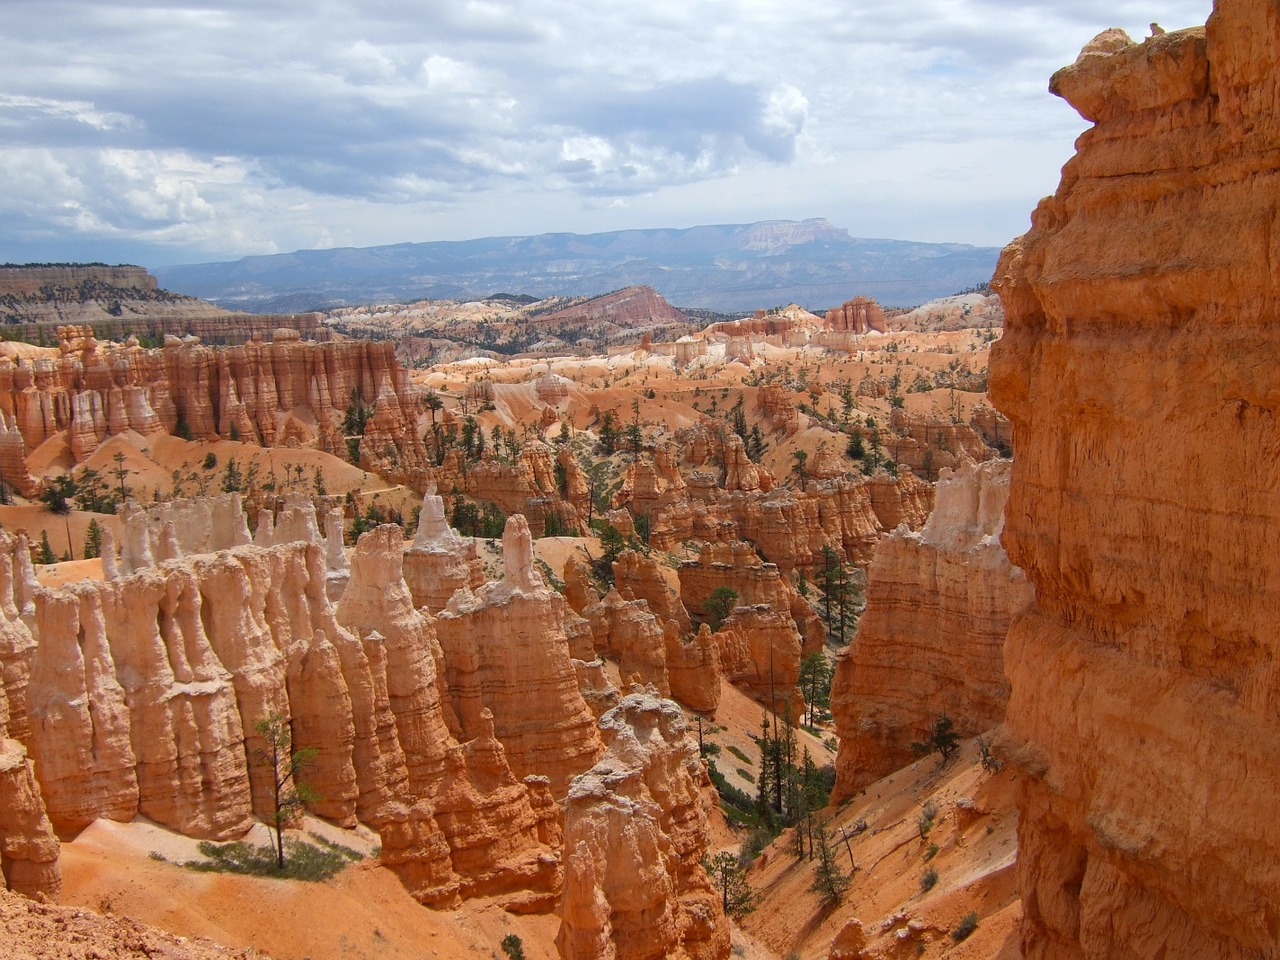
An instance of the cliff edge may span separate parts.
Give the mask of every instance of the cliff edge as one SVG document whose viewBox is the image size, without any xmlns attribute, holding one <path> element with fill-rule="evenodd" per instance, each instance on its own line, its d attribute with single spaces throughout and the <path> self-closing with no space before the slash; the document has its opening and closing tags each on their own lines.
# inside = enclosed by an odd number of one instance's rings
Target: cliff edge
<svg viewBox="0 0 1280 960">
<path fill-rule="evenodd" d="M 1280 10 L 1275 3 L 1220 0 L 1207 26 L 1133 42 L 1120 31 L 1107 31 L 1053 78 L 1051 89 L 1096 125 L 1082 135 L 1056 194 L 1038 205 L 1030 232 L 1004 250 L 994 282 L 1006 305 L 1005 335 L 991 355 L 991 398 L 1012 421 L 1016 451 L 1003 543 L 1036 588 L 1037 601 L 1011 628 L 1004 653 L 1011 691 L 1004 738 L 1021 775 L 1019 861 L 1027 958 L 1156 957 L 1173 960 L 1275 957 L 1280 936 L 1280 825 L 1272 814 L 1280 783 L 1280 684 L 1277 680 L 1280 506 L 1276 416 L 1280 395 L 1276 257 L 1280 222 Z"/>
</svg>

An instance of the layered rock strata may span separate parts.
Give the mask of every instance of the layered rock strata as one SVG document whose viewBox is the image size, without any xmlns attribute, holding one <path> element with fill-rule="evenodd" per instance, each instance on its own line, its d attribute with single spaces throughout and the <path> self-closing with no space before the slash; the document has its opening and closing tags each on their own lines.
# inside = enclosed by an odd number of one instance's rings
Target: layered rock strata
<svg viewBox="0 0 1280 960">
<path fill-rule="evenodd" d="M 1276 223 L 1280 221 L 1280 131 L 1280 13 L 1273 3 L 1219 0 L 1205 30 L 1174 31 L 1135 44 L 1117 30 L 1101 35 L 1051 85 L 1090 122 L 1055 194 L 1037 207 L 1031 231 L 1005 249 L 994 278 L 1006 308 L 1005 335 L 992 351 L 991 398 L 1013 423 L 1015 460 L 1003 542 L 1036 588 L 1036 604 L 1011 626 L 1004 657 L 1011 688 L 1004 744 L 1021 775 L 1019 869 L 1024 916 L 1023 955 L 1029 958 L 1140 957 L 1227 960 L 1275 956 L 1280 933 L 1280 829 L 1272 812 L 1280 784 L 1280 685 L 1276 682 L 1280 512 L 1276 458 L 1277 373 Z"/>
<path fill-rule="evenodd" d="M 564 623 L 568 610 L 566 600 L 546 586 L 533 561 L 531 536 L 525 519 L 518 514 L 507 521 L 503 539 L 504 577 L 473 592 L 464 587 L 455 592 L 436 624 L 446 663 L 445 684 L 462 740 L 474 737 L 486 723 L 505 746 L 515 776 L 541 775 L 547 778 L 553 796 L 562 799 L 571 779 L 591 766 L 602 751 L 594 716 L 581 695 Z"/>
<path fill-rule="evenodd" d="M 565 566 L 566 598 L 570 607 L 585 618 L 589 646 L 583 649 L 583 660 L 597 651 L 617 663 L 623 680 L 652 685 L 661 695 L 673 697 L 693 710 L 713 717 L 719 704 L 722 673 L 719 646 L 706 630 L 694 635 L 686 610 L 661 577 L 654 560 L 633 551 L 624 551 L 614 563 L 615 579 L 626 593 L 625 597 L 615 585 L 601 601 L 590 585 L 587 565 L 580 557 L 571 557 Z M 597 703 L 612 705 L 612 691 L 608 687 L 596 694 Z M 633 599 L 632 586 L 650 596 L 658 611 L 668 616 L 657 615 L 648 598 Z M 598 686 L 593 678 L 586 689 L 596 691 Z"/>
<path fill-rule="evenodd" d="M 320 343 L 302 342 L 295 331 L 279 331 L 270 343 L 257 339 L 233 348 L 209 348 L 193 338 L 168 337 L 162 350 L 99 342 L 83 328 L 65 327 L 59 356 L 41 356 L 32 361 L 0 358 L 0 414 L 7 430 L 16 425 L 28 453 L 58 431 L 66 431 L 73 455 L 79 461 L 90 455 L 106 438 L 129 430 L 145 435 L 182 433 L 198 440 L 229 438 L 272 445 L 308 445 L 345 458 L 348 449 L 342 430 L 344 416 L 353 402 L 373 408 L 361 444 L 361 462 L 387 469 L 385 475 L 425 487 L 426 454 L 417 430 L 418 400 L 405 371 L 394 359 L 394 344 L 357 341 Z M 4 474 L 3 479 L 18 488 L 31 483 L 24 474 Z"/>
<path fill-rule="evenodd" d="M 1000 542 L 1011 462 L 993 461 L 980 465 L 969 463 L 956 472 L 944 471 L 937 484 L 936 507 L 920 533 L 901 527 L 879 543 L 870 570 L 866 611 L 860 619 L 856 636 L 839 658 L 831 692 L 831 706 L 840 738 L 835 796 L 841 799 L 916 759 L 910 744 L 925 741 L 937 716 L 947 714 L 961 737 L 988 731 L 1004 718 L 1009 686 L 1004 674 L 1003 644 L 1011 620 L 1026 610 L 1035 594 L 1022 571 L 1011 564 Z"/>
<path fill-rule="evenodd" d="M 451 732 L 459 726 L 445 680 L 446 662 L 430 618 L 416 609 L 400 572 L 403 544 L 398 526 L 387 525 L 364 535 L 356 549 L 350 583 L 336 609 L 328 598 L 327 548 L 304 537 L 269 548 L 246 546 L 162 562 L 110 581 L 82 581 L 60 589 L 32 589 L 27 567 L 0 592 L 0 636 L 5 642 L 4 687 L 9 731 L 22 730 L 25 742 L 4 741 L 0 851 L 21 886 L 54 886 L 41 858 L 53 836 L 39 833 L 39 813 L 22 792 L 29 752 L 51 827 L 69 836 L 100 816 L 126 821 L 141 815 L 184 834 L 219 839 L 234 837 L 273 811 L 273 777 L 255 758 L 264 744 L 256 724 L 272 714 L 289 722 L 296 746 L 318 748 L 308 780 L 319 795 L 312 812 L 342 824 L 369 823 L 382 833 L 383 859 L 423 903 L 445 905 L 462 896 L 501 895 L 514 909 L 548 909 L 559 882 L 560 818 L 550 779 L 530 773 L 516 776 L 487 705 L 471 716 L 464 743 Z M 509 732 L 510 697 L 494 696 L 522 771 L 568 756 L 558 773 L 565 779 L 590 765 L 601 748 L 563 640 L 546 648 L 560 654 L 557 695 L 533 721 L 523 716 Z M 529 583 L 531 554 L 514 548 L 508 578 L 529 595 L 524 619 L 543 626 L 558 597 Z M 459 689 L 484 689 L 497 676 L 505 693 L 528 664 L 508 662 L 505 676 L 482 657 L 472 657 L 478 677 L 456 670 Z M 0 575 L 27 555 L 25 544 L 8 539 Z M 11 841 L 17 821 L 26 846 Z"/>
<path fill-rule="evenodd" d="M 4 694 L 0 688 L 0 869 L 5 887 L 24 896 L 56 898 L 61 888 L 60 848 L 44 806 L 26 749 L 19 741 L 6 738 Z"/>
<path fill-rule="evenodd" d="M 562 922 L 556 944 L 564 960 L 584 958 L 716 960 L 729 957 L 729 930 L 719 899 L 700 863 L 707 849 L 707 821 L 699 786 L 706 775 L 679 708 L 649 692 L 631 692 L 599 721 L 610 746 L 596 766 L 575 780 L 567 799 L 564 848 L 565 882 L 558 910 Z"/>
<path fill-rule="evenodd" d="M 705 602 L 718 587 L 726 587 L 734 591 L 740 606 L 766 605 L 775 610 L 789 612 L 800 638 L 803 655 L 820 650 L 825 640 L 825 629 L 817 614 L 775 564 L 763 561 L 752 544 L 741 541 L 731 541 L 726 543 L 706 543 L 696 561 L 683 561 L 678 572 L 682 599 L 701 616 L 706 616 Z"/>
<path fill-rule="evenodd" d="M 436 614 L 444 609 L 453 593 L 458 589 L 477 590 L 485 583 L 484 574 L 474 539 L 459 535 L 447 522 L 442 498 L 436 494 L 435 483 L 430 483 L 422 502 L 415 536 L 403 559 L 403 572 L 415 605 Z"/>
<path fill-rule="evenodd" d="M 509 464 L 486 455 L 477 463 L 465 464 L 459 450 L 449 450 L 440 466 L 429 469 L 430 478 L 440 490 L 455 490 L 478 502 L 491 502 L 498 505 L 507 515 L 523 514 L 536 536 L 545 534 L 547 515 L 556 515 L 562 531 L 571 532 L 584 529 L 586 524 L 579 510 L 587 507 L 586 482 L 574 458 L 553 453 L 548 445 L 535 440 L 524 443 L 514 461 Z M 565 484 L 562 492 L 556 472 L 556 462 L 561 462 Z"/>
<path fill-rule="evenodd" d="M 712 480 L 701 499 L 692 498 L 660 509 L 654 515 L 649 543 L 656 549 L 671 550 L 690 539 L 723 542 L 746 540 L 756 544 L 763 557 L 786 573 L 799 569 L 811 572 L 822 560 L 824 546 L 830 546 L 847 562 L 866 566 L 880 537 L 904 522 L 916 530 L 925 522 L 933 504 L 932 485 L 906 472 L 895 478 L 882 471 L 869 478 L 843 478 L 808 484 L 803 491 L 781 488 L 766 493 L 722 492 Z"/>
</svg>

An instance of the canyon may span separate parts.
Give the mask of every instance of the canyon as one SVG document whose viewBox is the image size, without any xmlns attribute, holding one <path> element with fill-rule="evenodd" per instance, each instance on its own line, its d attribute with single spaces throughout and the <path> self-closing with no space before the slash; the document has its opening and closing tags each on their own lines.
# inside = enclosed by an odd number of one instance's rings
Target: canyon
<svg viewBox="0 0 1280 960">
<path fill-rule="evenodd" d="M 152 350 L 64 323 L 54 347 L 9 345 L 0 361 L 0 472 L 14 501 L 0 507 L 0 869 L 14 894 L 79 905 L 76 916 L 0 894 L 0 910 L 18 926 L 119 923 L 102 904 L 194 938 L 210 927 L 156 900 L 195 903 L 199 842 L 262 841 L 276 816 L 272 772 L 259 761 L 274 716 L 310 754 L 307 807 L 286 825 L 292 842 L 349 844 L 354 863 L 307 894 L 307 928 L 337 925 L 368 953 L 492 957 L 515 941 L 530 957 L 900 959 L 1275 958 L 1280 937 L 1280 836 L 1269 814 L 1280 771 L 1276 686 L 1272 336 L 1277 94 L 1280 17 L 1271 6 L 1220 0 L 1206 27 L 1134 40 L 1103 32 L 1050 85 L 1092 125 L 1026 234 L 1003 251 L 991 288 L 901 314 L 848 291 L 822 316 L 793 305 L 695 327 L 638 292 L 611 300 L 619 328 L 652 319 L 653 335 L 602 352 L 456 356 L 408 370 L 390 341 L 304 341 L 295 330 L 224 349 L 177 337 Z M 223 877 L 216 925 L 230 946 L 313 956 L 312 933 L 245 919 L 245 900 L 300 886 L 274 877 Z M 51 510 L 61 475 L 84 483 L 120 455 L 121 503 Z M 230 466 L 288 454 L 285 478 L 235 475 Z M 94 517 L 100 555 L 73 560 L 75 543 Z M 770 227 L 743 240 L 765 250 L 795 238 Z M 48 542 L 64 532 L 70 558 L 59 563 Z"/>
</svg>

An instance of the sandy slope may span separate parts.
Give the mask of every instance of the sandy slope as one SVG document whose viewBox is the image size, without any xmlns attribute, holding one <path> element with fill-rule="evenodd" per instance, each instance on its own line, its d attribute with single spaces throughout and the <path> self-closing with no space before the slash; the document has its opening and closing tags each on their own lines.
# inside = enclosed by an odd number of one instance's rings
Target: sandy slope
<svg viewBox="0 0 1280 960">
<path fill-rule="evenodd" d="M 396 877 L 370 860 L 351 866 L 330 881 L 321 884 L 196 872 L 149 857 L 152 850 L 174 859 L 186 858 L 181 851 L 195 844 L 147 824 L 99 821 L 63 847 L 64 903 L 126 915 L 187 937 L 205 937 L 234 948 L 257 948 L 277 960 L 348 958 L 388 960 L 425 960 L 429 958 L 492 958 L 504 936 L 513 932 L 520 936 L 530 960 L 556 957 L 553 943 L 558 921 L 551 917 L 511 916 L 487 901 L 471 901 L 455 912 L 427 910 L 410 898 Z M 358 847 L 362 840 L 350 835 L 343 842 Z"/>
<path fill-rule="evenodd" d="M 1015 873 L 1017 818 L 1012 774 L 1004 770 L 989 773 L 979 765 L 975 741 L 968 741 L 957 758 L 940 770 L 934 757 L 926 758 L 872 785 L 842 807 L 820 812 L 839 848 L 839 863 L 847 868 L 850 853 L 857 866 L 849 893 L 835 909 L 824 908 L 811 890 L 815 863 L 795 858 L 791 830 L 767 849 L 750 872 L 751 884 L 762 896 L 762 904 L 742 926 L 781 955 L 794 951 L 804 960 L 827 957 L 832 940 L 851 919 L 860 921 L 870 945 L 867 957 L 984 958 L 988 960 L 1013 960 L 1020 956 L 1017 931 L 1020 912 Z M 975 934 L 957 945 L 949 933 L 970 910 L 981 917 Z M 927 838 L 921 839 L 917 823 L 923 804 L 932 800 L 939 811 Z M 920 879 L 931 869 L 937 872 L 936 886 L 924 893 Z M 849 850 L 839 839 L 841 830 L 850 837 Z M 858 821 L 865 821 L 866 829 L 856 834 Z M 968 815 L 956 806 L 972 805 Z"/>
</svg>

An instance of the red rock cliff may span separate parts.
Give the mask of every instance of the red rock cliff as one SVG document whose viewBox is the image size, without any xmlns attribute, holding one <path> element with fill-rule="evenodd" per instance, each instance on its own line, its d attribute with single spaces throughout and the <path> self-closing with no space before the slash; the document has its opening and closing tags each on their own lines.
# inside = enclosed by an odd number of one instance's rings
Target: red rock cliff
<svg viewBox="0 0 1280 960">
<path fill-rule="evenodd" d="M 1280 552 L 1280 506 L 1276 416 L 1280 406 L 1280 310 L 1276 294 L 1280 202 L 1280 6 L 1255 0 L 1219 0 L 1207 28 L 1165 34 L 1135 45 L 1116 30 L 1100 36 L 1051 85 L 1090 121 L 1055 195 L 1039 204 L 1030 232 L 1006 248 L 995 274 L 1008 322 L 990 363 L 992 400 L 1011 418 L 1017 452 L 1003 542 L 1036 587 L 1038 602 L 1009 631 L 1005 663 L 1012 685 L 1006 740 L 1022 775 L 1019 857 L 1027 958 L 1156 957 L 1173 960 L 1275 957 L 1280 936 L 1280 825 L 1273 813 L 1280 790 Z"/>
<path fill-rule="evenodd" d="M 1003 643 L 1012 617 L 1026 609 L 1034 593 L 1021 570 L 1011 565 L 999 541 L 1009 481 L 1010 461 L 992 461 L 980 466 L 970 463 L 953 474 L 945 470 L 938 483 L 935 509 L 921 533 L 901 527 L 879 543 L 870 569 L 867 605 L 856 635 L 838 661 L 831 693 L 831 706 L 841 740 L 837 764 L 836 798 L 841 799 L 916 759 L 910 744 L 925 741 L 934 719 L 945 711 L 962 737 L 989 730 L 1003 719 L 1009 691 L 1003 664 Z"/>
<path fill-rule="evenodd" d="M 99 343 L 86 328 L 63 327 L 59 356 L 40 357 L 31 363 L 0 358 L 0 421 L 16 424 L 28 453 L 56 432 L 66 430 L 72 451 L 79 461 L 90 455 L 106 437 L 131 429 L 144 434 L 188 432 L 194 440 L 232 437 L 268 445 L 313 446 L 345 458 L 347 451 L 342 422 L 353 397 L 367 405 L 371 414 L 360 449 L 362 465 L 425 489 L 426 454 L 416 429 L 419 408 L 406 372 L 394 358 L 394 344 L 363 341 L 316 343 L 300 341 L 296 332 L 281 330 L 271 342 L 255 340 L 238 347 L 210 348 L 192 340 L 168 339 L 163 350 Z M 31 485 L 22 467 L 0 457 L 3 478 L 21 489 Z"/>
</svg>

